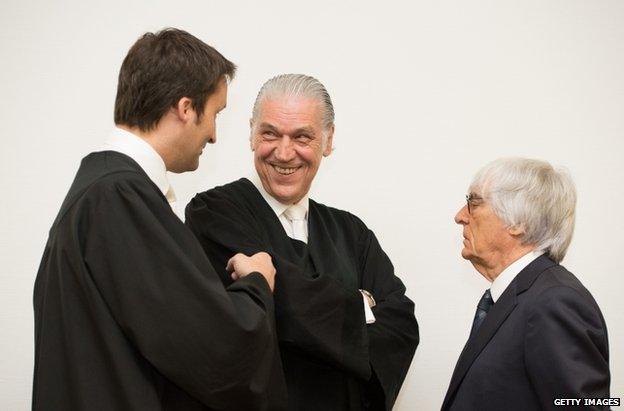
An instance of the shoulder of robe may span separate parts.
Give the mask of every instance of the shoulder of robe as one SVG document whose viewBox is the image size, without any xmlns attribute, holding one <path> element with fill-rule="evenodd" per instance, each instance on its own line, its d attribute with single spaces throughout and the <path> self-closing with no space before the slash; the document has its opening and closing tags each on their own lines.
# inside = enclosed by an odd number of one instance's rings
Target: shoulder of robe
<svg viewBox="0 0 624 411">
<path fill-rule="evenodd" d="M 335 220 L 339 224 L 345 227 L 345 229 L 353 230 L 361 235 L 371 232 L 363 221 L 357 216 L 347 211 L 325 205 L 310 199 L 310 206 L 315 208 L 324 218 L 330 218 Z"/>
<path fill-rule="evenodd" d="M 235 207 L 243 203 L 243 199 L 256 189 L 250 181 L 242 177 L 241 179 L 198 193 L 194 196 L 186 207 L 186 213 L 200 210 L 206 207 L 210 208 L 217 206 L 222 206 L 226 204 L 231 207 Z"/>
<path fill-rule="evenodd" d="M 137 204 L 130 201 L 123 202 L 121 192 L 133 193 L 125 198 L 139 196 L 143 198 L 143 203 L 166 201 L 156 186 L 132 159 L 123 154 L 109 151 L 91 153 L 84 157 L 69 190 L 49 231 L 50 239 L 62 227 L 76 227 L 91 215 L 101 215 L 107 212 L 118 213 L 124 205 Z"/>
<path fill-rule="evenodd" d="M 123 209 L 131 209 L 136 207 L 160 208 L 166 200 L 156 185 L 144 175 L 137 171 L 127 170 L 118 170 L 100 176 L 85 187 L 81 192 L 77 193 L 74 203 L 71 207 L 76 211 L 85 212 L 95 212 L 99 214 L 108 211 L 116 215 Z"/>
<path fill-rule="evenodd" d="M 96 196 L 112 194 L 117 194 L 121 192 L 135 192 L 144 195 L 155 195 L 162 194 L 154 183 L 142 174 L 136 171 L 121 170 L 106 174 L 93 181 L 85 190 L 83 196 Z"/>
</svg>

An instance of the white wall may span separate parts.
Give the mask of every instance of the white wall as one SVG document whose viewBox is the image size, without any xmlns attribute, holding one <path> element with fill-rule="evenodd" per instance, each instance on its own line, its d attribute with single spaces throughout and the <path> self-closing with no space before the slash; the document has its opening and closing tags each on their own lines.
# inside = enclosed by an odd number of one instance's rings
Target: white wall
<svg viewBox="0 0 624 411">
<path fill-rule="evenodd" d="M 460 257 L 461 229 L 452 222 L 473 173 L 486 162 L 502 156 L 529 156 L 567 166 L 576 180 L 579 196 L 576 235 L 564 264 L 581 279 L 600 304 L 608 324 L 611 350 L 612 396 L 624 395 L 623 250 L 624 160 L 624 3 L 617 0 L 424 1 L 388 2 L 337 1 L 189 2 L 109 1 L 96 5 L 76 0 L 61 2 L 3 0 L 0 15 L 1 176 L 0 299 L 0 410 L 24 410 L 30 407 L 33 354 L 32 287 L 48 231 L 82 156 L 101 144 L 111 126 L 117 71 L 129 47 L 141 33 L 169 26 L 184 28 L 218 49 L 240 67 L 230 88 L 228 109 L 219 117 L 218 145 L 207 148 L 197 173 L 172 177 L 182 206 L 196 192 L 251 173 L 247 122 L 256 92 L 265 79 L 282 72 L 310 73 L 324 82 L 333 97 L 337 114 L 336 151 L 322 166 L 313 188 L 313 198 L 356 213 L 376 232 L 416 304 L 422 339 L 396 410 L 432 410 L 440 407 L 455 362 L 468 334 L 476 303 L 487 283 Z"/>
</svg>

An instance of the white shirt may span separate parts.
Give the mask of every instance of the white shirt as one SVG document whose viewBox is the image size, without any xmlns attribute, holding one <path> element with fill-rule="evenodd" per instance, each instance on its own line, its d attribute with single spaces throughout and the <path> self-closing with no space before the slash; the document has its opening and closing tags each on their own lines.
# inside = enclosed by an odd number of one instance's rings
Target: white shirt
<svg viewBox="0 0 624 411">
<path fill-rule="evenodd" d="M 286 218 L 285 211 L 292 205 L 288 205 L 281 203 L 271 196 L 264 188 L 258 176 L 251 178 L 251 181 L 277 216 L 285 231 L 290 238 L 295 238 L 292 223 Z M 306 212 L 305 219 L 305 237 L 304 242 L 307 243 L 308 233 L 307 224 L 308 220 L 309 200 L 307 193 L 304 197 L 295 204 L 299 205 L 305 208 Z M 368 303 L 368 298 L 362 293 L 366 322 L 368 324 L 375 323 L 375 318 L 373 313 Z"/>
<path fill-rule="evenodd" d="M 509 285 L 518 274 L 533 261 L 545 252 L 541 250 L 537 250 L 528 253 L 523 256 L 504 269 L 493 281 L 490 288 L 491 295 L 494 302 L 495 303 Z"/>
<path fill-rule="evenodd" d="M 154 184 L 156 185 L 166 198 L 169 204 L 176 215 L 181 218 L 176 206 L 176 198 L 175 193 L 167 178 L 167 171 L 164 161 L 151 145 L 141 138 L 128 131 L 115 127 L 99 151 L 115 151 L 126 155 L 134 160 L 143 170 Z"/>
<path fill-rule="evenodd" d="M 270 195 L 264 188 L 258 177 L 251 179 L 254 185 L 277 216 L 285 231 L 290 238 L 295 238 L 291 222 L 286 218 L 285 211 L 291 206 L 281 203 Z M 305 221 L 308 222 L 309 199 L 307 193 L 300 201 L 295 204 L 302 206 L 306 211 Z M 305 237 L 304 242 L 307 243 L 308 233 L 307 224 L 305 224 Z"/>
</svg>

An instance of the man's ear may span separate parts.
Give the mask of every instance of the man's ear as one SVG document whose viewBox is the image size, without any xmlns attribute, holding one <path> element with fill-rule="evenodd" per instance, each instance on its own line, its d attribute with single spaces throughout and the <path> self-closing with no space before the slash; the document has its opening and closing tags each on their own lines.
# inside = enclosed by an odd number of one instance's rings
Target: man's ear
<svg viewBox="0 0 624 411">
<path fill-rule="evenodd" d="M 177 118 L 181 121 L 186 123 L 187 122 L 194 119 L 196 115 L 194 108 L 193 110 L 192 100 L 187 97 L 182 97 L 172 109 Z"/>
<path fill-rule="evenodd" d="M 327 132 L 327 136 L 325 139 L 323 150 L 323 156 L 326 157 L 330 155 L 332 153 L 333 149 L 333 138 L 335 127 L 334 123 L 328 128 Z"/>
<path fill-rule="evenodd" d="M 253 132 L 253 118 L 250 118 L 249 121 L 250 130 L 249 139 L 250 147 L 253 152 L 255 148 L 254 149 Z"/>
</svg>

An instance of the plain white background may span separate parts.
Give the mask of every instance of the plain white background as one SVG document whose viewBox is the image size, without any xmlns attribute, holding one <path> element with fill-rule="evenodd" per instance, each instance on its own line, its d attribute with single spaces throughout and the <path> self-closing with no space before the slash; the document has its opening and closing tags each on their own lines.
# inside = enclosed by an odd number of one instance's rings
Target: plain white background
<svg viewBox="0 0 624 411">
<path fill-rule="evenodd" d="M 395 410 L 434 410 L 440 407 L 453 367 L 466 339 L 478 299 L 488 284 L 460 257 L 461 229 L 452 222 L 472 176 L 483 164 L 502 156 L 538 157 L 568 167 L 577 184 L 579 196 L 576 234 L 564 264 L 582 280 L 601 306 L 609 328 L 613 397 L 624 394 L 623 252 L 624 156 L 624 3 L 620 1 L 572 0 L 362 2 L 287 1 L 239 2 L 190 1 L 186 2 L 111 1 L 92 4 L 82 1 L 3 1 L 0 16 L 0 92 L 3 101 L 0 117 L 2 184 L 0 255 L 0 410 L 30 409 L 33 356 L 32 287 L 48 231 L 83 156 L 100 145 L 111 128 L 117 73 L 128 48 L 142 33 L 168 26 L 183 28 L 212 45 L 240 67 L 230 88 L 228 108 L 218 119 L 218 144 L 206 148 L 198 172 L 172 177 L 181 207 L 197 192 L 252 173 L 252 159 L 248 144 L 248 120 L 255 95 L 263 82 L 277 73 L 301 72 L 317 76 L 333 96 L 336 112 L 335 153 L 323 162 L 313 187 L 313 199 L 357 213 L 376 233 L 415 302 L 422 339 Z"/>
</svg>

